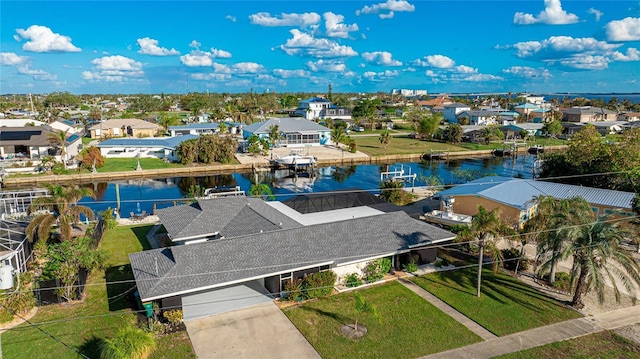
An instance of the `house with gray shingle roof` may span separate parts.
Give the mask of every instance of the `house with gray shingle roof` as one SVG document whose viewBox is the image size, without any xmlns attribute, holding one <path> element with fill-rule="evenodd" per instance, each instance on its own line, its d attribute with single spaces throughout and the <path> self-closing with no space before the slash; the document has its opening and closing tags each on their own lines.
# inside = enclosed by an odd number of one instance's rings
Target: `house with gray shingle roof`
<svg viewBox="0 0 640 359">
<path fill-rule="evenodd" d="M 619 218 L 634 216 L 631 206 L 635 193 L 579 186 L 552 182 L 495 176 L 488 176 L 439 192 L 438 196 L 442 199 L 448 197 L 454 199 L 452 210 L 456 213 L 468 215 L 475 215 L 479 204 L 489 210 L 499 207 L 501 218 L 521 228 L 535 213 L 537 206 L 534 198 L 541 196 L 548 196 L 559 199 L 567 199 L 575 197 L 583 197 L 591 206 L 597 216 L 608 215 L 614 215 Z M 444 203 L 440 205 L 444 209 Z"/>
<path fill-rule="evenodd" d="M 232 197 L 200 200 L 196 203 L 158 210 L 158 215 L 173 242 L 190 243 L 135 253 L 129 255 L 140 298 L 143 302 L 159 300 L 163 306 L 182 306 L 186 319 L 220 312 L 220 302 L 246 303 L 248 298 L 267 300 L 280 296 L 287 281 L 301 278 L 307 274 L 324 270 L 334 270 L 340 282 L 351 273 L 363 273 L 367 263 L 376 258 L 390 258 L 397 270 L 413 256 L 417 256 L 420 264 L 435 261 L 435 245 L 452 240 L 455 234 L 411 217 L 402 211 L 386 213 L 357 201 L 350 203 L 331 204 L 329 210 L 297 212 L 300 203 L 266 202 L 255 198 Z"/>
<path fill-rule="evenodd" d="M 255 135 L 261 138 L 269 138 L 269 128 L 277 125 L 281 136 L 278 142 L 279 145 L 289 147 L 300 147 L 312 145 L 331 145 L 330 129 L 312 121 L 301 118 L 271 118 L 265 121 L 252 124 L 243 128 L 243 139 L 247 140 L 251 135 Z"/>
</svg>

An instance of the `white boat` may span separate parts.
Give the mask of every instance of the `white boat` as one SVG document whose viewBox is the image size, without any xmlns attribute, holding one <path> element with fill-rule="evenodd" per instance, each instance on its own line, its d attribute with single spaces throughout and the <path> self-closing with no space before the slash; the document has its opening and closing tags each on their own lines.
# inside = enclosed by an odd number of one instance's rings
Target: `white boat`
<svg viewBox="0 0 640 359">
<path fill-rule="evenodd" d="M 452 213 L 452 212 L 438 210 L 435 210 L 425 213 L 424 218 L 427 222 L 442 224 L 442 225 L 449 226 L 464 224 L 465 225 L 471 225 L 472 220 L 472 216 L 468 215 Z"/>
<path fill-rule="evenodd" d="M 302 155 L 297 152 L 292 151 L 289 155 L 276 158 L 271 161 L 278 165 L 288 167 L 294 167 L 298 166 L 302 167 L 307 166 L 313 166 L 317 164 L 317 158 L 313 156 L 306 155 Z"/>
</svg>

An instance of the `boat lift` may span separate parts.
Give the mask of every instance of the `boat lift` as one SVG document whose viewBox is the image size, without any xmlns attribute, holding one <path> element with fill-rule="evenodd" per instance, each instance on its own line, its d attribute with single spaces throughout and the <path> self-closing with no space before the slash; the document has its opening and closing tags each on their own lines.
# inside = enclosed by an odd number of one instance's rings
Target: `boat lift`
<svg viewBox="0 0 640 359">
<path fill-rule="evenodd" d="M 414 186 L 417 175 L 416 173 L 411 173 L 411 168 L 410 166 L 407 173 L 405 173 L 404 166 L 405 165 L 401 165 L 400 169 L 391 171 L 387 168 L 388 171 L 382 172 L 380 174 L 380 182 L 391 181 L 402 181 L 406 182 L 411 181 L 413 188 Z"/>
</svg>

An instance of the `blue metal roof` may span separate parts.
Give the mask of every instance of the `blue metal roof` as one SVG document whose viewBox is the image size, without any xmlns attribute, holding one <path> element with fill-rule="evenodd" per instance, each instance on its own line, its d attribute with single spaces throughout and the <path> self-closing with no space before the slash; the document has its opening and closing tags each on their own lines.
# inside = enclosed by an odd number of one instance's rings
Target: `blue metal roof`
<svg viewBox="0 0 640 359">
<path fill-rule="evenodd" d="M 487 176 L 438 193 L 439 196 L 469 196 L 473 195 L 485 198 L 521 209 L 527 209 L 533 205 L 532 198 L 539 196 L 549 196 L 560 199 L 566 199 L 574 197 L 583 197 L 591 204 L 630 209 L 635 193 L 610 190 L 534 180 L 528 180 L 496 176 Z"/>
<path fill-rule="evenodd" d="M 313 97 L 300 101 L 301 102 L 322 102 L 324 103 L 329 102 L 329 101 L 323 98 L 317 97 Z"/>
<path fill-rule="evenodd" d="M 67 138 L 66 141 L 66 142 L 70 144 L 78 140 L 81 137 L 77 134 L 73 134 Z"/>
<path fill-rule="evenodd" d="M 164 147 L 169 149 L 173 149 L 182 142 L 188 140 L 200 137 L 196 135 L 182 135 L 182 136 L 159 138 L 125 138 L 109 139 L 99 143 L 97 147 L 136 147 L 140 148 L 159 147 Z"/>
<path fill-rule="evenodd" d="M 169 126 L 169 130 L 180 130 L 201 129 L 216 129 L 220 126 L 219 125 L 218 123 L 197 123 L 193 124 L 177 126 Z"/>
</svg>

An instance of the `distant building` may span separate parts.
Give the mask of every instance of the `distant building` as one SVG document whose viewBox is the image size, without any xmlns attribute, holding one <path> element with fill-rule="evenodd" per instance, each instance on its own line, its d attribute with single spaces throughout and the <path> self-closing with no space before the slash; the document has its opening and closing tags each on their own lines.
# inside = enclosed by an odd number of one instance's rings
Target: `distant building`
<svg viewBox="0 0 640 359">
<path fill-rule="evenodd" d="M 93 138 L 129 137 L 153 137 L 161 128 L 160 126 L 146 121 L 135 119 L 112 119 L 96 124 L 90 128 L 90 137 Z"/>
<path fill-rule="evenodd" d="M 298 107 L 295 111 L 295 114 L 308 120 L 319 119 L 325 119 L 329 118 L 334 119 L 350 120 L 352 116 L 352 111 L 348 108 L 336 106 L 326 99 L 319 97 L 314 97 L 300 101 Z"/>
<path fill-rule="evenodd" d="M 640 112 L 624 112 L 626 113 L 622 113 L 617 116 L 618 121 L 629 121 L 627 122 L 636 121 L 640 121 Z"/>
<path fill-rule="evenodd" d="M 463 112 L 471 110 L 471 106 L 465 104 L 459 103 L 452 103 L 444 105 L 443 114 L 446 121 L 450 123 L 458 123 L 458 115 Z"/>
<path fill-rule="evenodd" d="M 189 134 L 194 135 L 213 134 L 219 132 L 219 127 L 218 123 L 198 123 L 194 124 L 178 126 L 169 126 L 169 130 L 171 138 L 172 137 Z"/>
<path fill-rule="evenodd" d="M 279 145 L 290 147 L 297 147 L 311 145 L 327 145 L 331 144 L 330 133 L 330 129 L 319 124 L 305 119 L 295 118 L 272 118 L 265 121 L 252 124 L 243 128 L 243 139 L 247 140 L 251 135 L 255 135 L 261 138 L 269 138 L 269 128 L 273 126 L 277 125 L 282 137 L 278 140 Z"/>
<path fill-rule="evenodd" d="M 392 89 L 390 94 L 396 95 L 398 94 L 405 97 L 424 96 L 428 94 L 427 90 L 423 89 Z"/>
<path fill-rule="evenodd" d="M 617 113 L 608 109 L 599 107 L 589 106 L 580 106 L 576 107 L 573 107 L 562 111 L 563 115 L 563 122 L 586 122 L 609 121 L 615 121 L 617 118 Z"/>
</svg>

